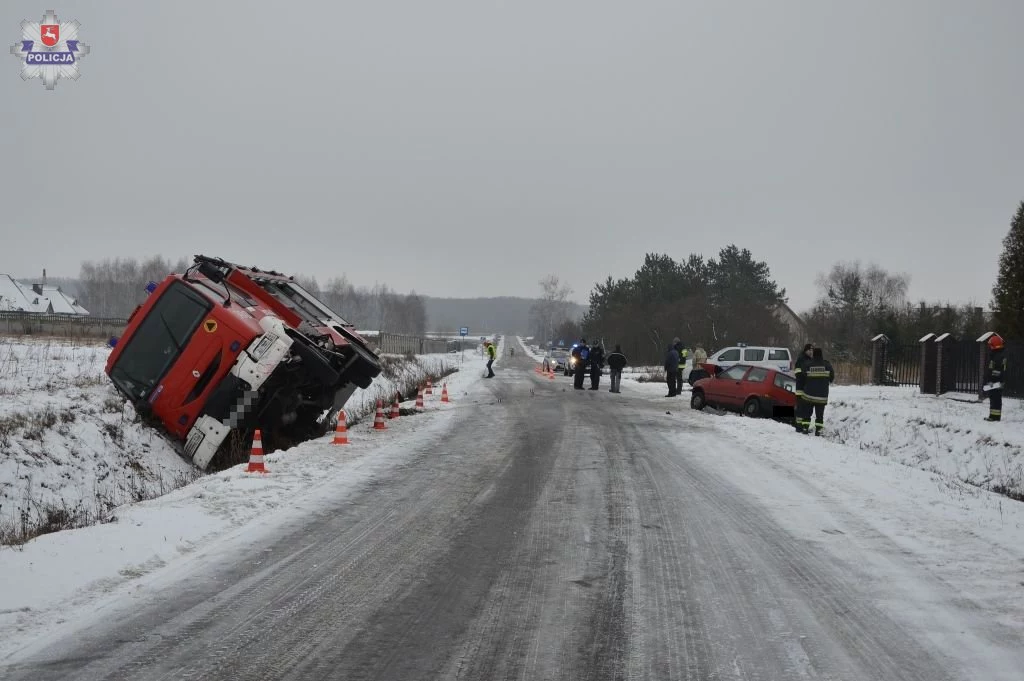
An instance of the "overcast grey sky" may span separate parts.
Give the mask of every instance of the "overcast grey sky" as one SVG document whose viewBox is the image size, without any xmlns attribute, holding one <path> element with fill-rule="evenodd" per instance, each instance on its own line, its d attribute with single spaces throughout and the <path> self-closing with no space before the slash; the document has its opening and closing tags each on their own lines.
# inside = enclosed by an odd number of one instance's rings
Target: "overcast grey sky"
<svg viewBox="0 0 1024 681">
<path fill-rule="evenodd" d="M 438 296 L 535 295 L 539 278 L 553 272 L 570 283 L 582 303 L 596 280 L 632 274 L 646 252 L 713 254 L 732 241 L 766 261 L 798 310 L 814 302 L 814 277 L 838 259 L 860 259 L 912 274 L 912 296 L 988 303 L 1002 241 L 1024 189 L 1023 1 L 922 0 L 703 2 L 471 0 L 323 2 L 30 2 L 6 0 L 0 6 L 0 35 L 7 36 L 0 65 L 0 273 L 76 275 L 82 258 L 205 253 L 324 279 L 343 272 L 358 285 L 379 282 Z M 5 48 L 19 39 L 21 19 L 38 20 L 51 5 L 62 21 L 80 20 L 82 40 L 91 46 L 79 82 L 61 81 L 53 92 L 20 79 L 18 62 Z"/>
</svg>

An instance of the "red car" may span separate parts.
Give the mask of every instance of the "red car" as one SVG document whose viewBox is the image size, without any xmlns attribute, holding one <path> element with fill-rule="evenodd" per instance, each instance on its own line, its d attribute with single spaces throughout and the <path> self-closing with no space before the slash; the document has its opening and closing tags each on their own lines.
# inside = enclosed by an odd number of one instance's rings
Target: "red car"
<svg viewBox="0 0 1024 681">
<path fill-rule="evenodd" d="M 741 412 L 751 417 L 793 418 L 796 403 L 795 378 L 791 374 L 767 367 L 737 364 L 712 376 L 695 381 L 692 391 L 691 408 L 701 410 L 708 405 L 721 409 Z"/>
</svg>

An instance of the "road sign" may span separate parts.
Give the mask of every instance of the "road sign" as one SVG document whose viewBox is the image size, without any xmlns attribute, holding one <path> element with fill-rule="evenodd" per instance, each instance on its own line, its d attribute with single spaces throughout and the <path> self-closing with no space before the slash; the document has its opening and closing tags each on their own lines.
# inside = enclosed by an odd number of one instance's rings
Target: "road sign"
<svg viewBox="0 0 1024 681">
<path fill-rule="evenodd" d="M 460 330 L 460 336 L 464 337 L 468 335 L 468 331 L 469 331 L 468 327 L 461 327 Z"/>
<path fill-rule="evenodd" d="M 565 344 L 564 340 L 560 340 L 558 344 L 560 348 L 565 346 Z"/>
</svg>

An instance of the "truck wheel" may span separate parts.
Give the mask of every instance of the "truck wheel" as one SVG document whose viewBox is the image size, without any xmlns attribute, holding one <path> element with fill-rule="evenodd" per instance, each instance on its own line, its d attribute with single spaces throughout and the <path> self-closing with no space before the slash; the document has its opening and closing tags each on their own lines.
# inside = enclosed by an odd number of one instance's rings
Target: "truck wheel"
<svg viewBox="0 0 1024 681">
<path fill-rule="evenodd" d="M 762 411 L 759 399 L 755 397 L 751 397 L 744 403 L 743 410 L 743 415 L 753 418 L 757 418 L 761 416 Z"/>
<path fill-rule="evenodd" d="M 692 392 L 691 399 L 691 408 L 697 410 L 703 410 L 707 405 L 705 396 L 702 390 L 696 390 Z"/>
</svg>

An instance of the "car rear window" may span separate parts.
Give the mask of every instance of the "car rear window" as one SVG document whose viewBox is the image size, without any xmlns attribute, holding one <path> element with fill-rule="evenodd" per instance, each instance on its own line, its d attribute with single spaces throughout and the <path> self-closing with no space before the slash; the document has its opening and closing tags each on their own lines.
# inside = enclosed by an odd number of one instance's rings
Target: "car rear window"
<svg viewBox="0 0 1024 681">
<path fill-rule="evenodd" d="M 728 379 L 739 381 L 750 367 L 743 365 L 736 365 L 723 372 L 721 376 Z"/>
<path fill-rule="evenodd" d="M 774 384 L 778 387 L 782 388 L 790 392 L 795 392 L 795 380 L 785 374 L 777 373 L 775 377 Z"/>
<path fill-rule="evenodd" d="M 749 348 L 744 350 L 744 361 L 753 362 L 758 362 L 763 361 L 766 353 L 765 349 L 755 349 Z"/>
<path fill-rule="evenodd" d="M 768 356 L 769 361 L 790 361 L 790 354 L 788 349 L 770 349 Z"/>
<path fill-rule="evenodd" d="M 746 380 L 750 382 L 763 382 L 768 374 L 768 369 L 764 368 L 758 368 L 756 367 L 751 370 L 747 376 Z"/>
<path fill-rule="evenodd" d="M 720 361 L 729 362 L 740 361 L 740 349 L 730 349 L 724 351 L 716 358 Z"/>
</svg>

